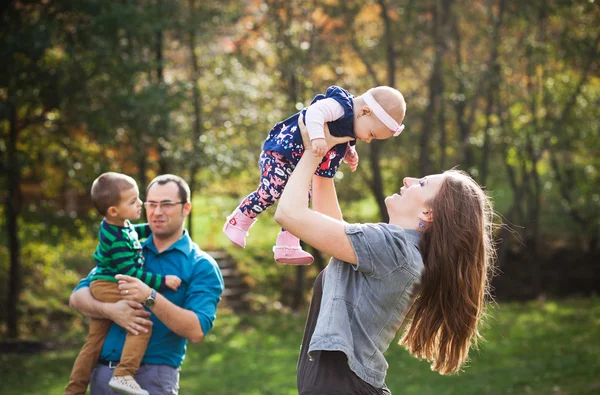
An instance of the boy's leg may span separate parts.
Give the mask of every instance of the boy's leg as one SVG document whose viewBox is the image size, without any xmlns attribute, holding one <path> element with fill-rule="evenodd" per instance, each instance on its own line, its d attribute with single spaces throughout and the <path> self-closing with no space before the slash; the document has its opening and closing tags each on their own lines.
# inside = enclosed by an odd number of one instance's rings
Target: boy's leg
<svg viewBox="0 0 600 395">
<path fill-rule="evenodd" d="M 94 281 L 92 284 L 90 289 L 94 297 L 100 301 L 113 303 L 123 299 L 118 288 L 118 283 L 106 281 Z M 133 376 L 138 368 L 145 352 L 151 331 L 148 327 L 148 333 L 140 333 L 137 337 L 128 333 L 119 364 L 113 373 L 113 376 L 120 376 L 118 369 L 122 365 L 124 360 L 126 361 L 131 357 L 125 353 L 128 348 L 128 342 L 130 338 L 138 337 L 142 338 L 143 348 L 140 350 L 139 359 L 137 359 L 137 366 L 133 366 L 131 369 L 131 373 L 125 373 L 121 376 L 129 375 Z M 130 392 L 132 393 L 148 394 L 147 392 L 142 390 L 135 391 Z M 129 383 L 135 388 L 139 388 L 136 381 L 132 379 L 133 383 Z"/>
<path fill-rule="evenodd" d="M 138 335 L 127 334 L 119 365 L 114 369 L 114 376 L 123 376 L 127 375 L 134 376 L 139 367 L 146 350 L 147 345 L 151 335 L 151 327 L 147 327 L 148 331 L 147 333 L 140 332 Z M 122 299 L 117 283 L 106 281 L 96 281 L 92 283 L 92 294 L 97 299 L 106 302 L 115 302 Z"/>
<path fill-rule="evenodd" d="M 85 393 L 90 380 L 91 373 L 97 362 L 106 336 L 112 324 L 111 320 L 97 319 L 91 319 L 88 336 L 84 345 L 75 361 L 68 384 L 64 393 L 66 395 L 80 395 Z"/>
<path fill-rule="evenodd" d="M 113 322 L 105 319 L 91 319 L 88 336 L 78 356 L 75 361 L 69 381 L 64 393 L 66 395 L 76 395 L 85 394 L 88 385 L 90 380 L 91 373 L 97 362 L 106 336 Z M 94 281 L 89 288 L 95 298 L 104 302 L 114 302 L 120 300 L 120 296 L 118 292 L 117 284 L 105 281 Z M 117 296 L 115 299 L 115 289 Z"/>
<path fill-rule="evenodd" d="M 151 335 L 151 327 L 148 327 L 148 333 L 140 333 L 137 335 L 127 334 L 120 361 L 113 374 L 115 376 L 134 376 L 140 366 L 143 357 L 146 351 L 147 345 Z"/>
</svg>

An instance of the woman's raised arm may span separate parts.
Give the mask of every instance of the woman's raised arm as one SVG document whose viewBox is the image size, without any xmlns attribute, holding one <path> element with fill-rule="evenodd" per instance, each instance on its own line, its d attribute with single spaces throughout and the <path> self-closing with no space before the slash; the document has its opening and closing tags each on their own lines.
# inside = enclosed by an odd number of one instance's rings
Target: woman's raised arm
<svg viewBox="0 0 600 395">
<path fill-rule="evenodd" d="M 312 185 L 312 206 L 314 210 L 330 217 L 342 221 L 342 214 L 337 197 L 333 178 L 319 177 L 321 176 L 314 175 Z M 299 128 L 300 128 L 305 150 L 311 150 L 309 135 L 301 113 L 298 122 Z M 324 126 L 324 131 L 326 135 L 330 135 L 327 123 Z"/>
<path fill-rule="evenodd" d="M 331 183 L 317 181 L 315 201 L 322 197 L 323 204 L 322 209 L 326 212 L 331 213 L 338 218 L 333 218 L 310 209 L 306 198 L 314 172 L 322 158 L 317 156 L 310 150 L 306 150 L 291 176 L 279 201 L 275 215 L 275 219 L 282 227 L 313 247 L 329 255 L 349 263 L 356 263 L 356 256 L 345 231 L 345 224 L 341 219 L 341 213 L 336 196 L 331 200 L 331 193 L 335 194 L 335 189 Z M 341 138 L 331 136 L 326 129 L 326 137 L 329 147 L 349 141 L 348 137 Z"/>
</svg>

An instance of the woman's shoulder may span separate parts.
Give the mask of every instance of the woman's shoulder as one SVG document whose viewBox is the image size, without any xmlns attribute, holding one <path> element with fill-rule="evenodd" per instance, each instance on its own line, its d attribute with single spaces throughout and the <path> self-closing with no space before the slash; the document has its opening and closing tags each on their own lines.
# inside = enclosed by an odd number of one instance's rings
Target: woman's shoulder
<svg viewBox="0 0 600 395">
<path fill-rule="evenodd" d="M 388 250 L 392 246 L 391 254 L 396 257 L 398 261 L 404 261 L 415 275 L 419 275 L 423 267 L 423 261 L 421 253 L 419 249 L 420 233 L 416 230 L 403 228 L 399 226 L 386 223 L 359 223 L 355 224 L 348 224 L 345 232 L 349 235 L 363 234 L 363 243 L 367 244 L 372 248 L 379 250 Z"/>
<path fill-rule="evenodd" d="M 347 233 L 367 232 L 375 235 L 379 234 L 382 236 L 390 236 L 410 243 L 418 246 L 420 238 L 420 232 L 412 229 L 406 229 L 396 225 L 381 222 L 379 223 L 361 223 L 347 224 Z"/>
</svg>

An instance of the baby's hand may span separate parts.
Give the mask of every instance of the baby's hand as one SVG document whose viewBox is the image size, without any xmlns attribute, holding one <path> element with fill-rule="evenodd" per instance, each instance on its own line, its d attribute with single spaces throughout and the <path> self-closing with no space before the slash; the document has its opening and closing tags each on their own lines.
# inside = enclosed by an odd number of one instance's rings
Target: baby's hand
<svg viewBox="0 0 600 395">
<path fill-rule="evenodd" d="M 181 283 L 181 279 L 178 277 L 174 275 L 169 275 L 165 276 L 165 283 L 167 287 L 175 291 L 177 290 Z"/>
<path fill-rule="evenodd" d="M 312 149 L 315 154 L 320 157 L 324 157 L 328 150 L 326 139 L 322 138 L 318 138 L 316 139 L 311 140 Z"/>
<path fill-rule="evenodd" d="M 347 151 L 344 157 L 344 161 L 350 166 L 351 172 L 355 172 L 358 166 L 359 160 L 359 156 L 355 148 L 352 145 Z"/>
</svg>

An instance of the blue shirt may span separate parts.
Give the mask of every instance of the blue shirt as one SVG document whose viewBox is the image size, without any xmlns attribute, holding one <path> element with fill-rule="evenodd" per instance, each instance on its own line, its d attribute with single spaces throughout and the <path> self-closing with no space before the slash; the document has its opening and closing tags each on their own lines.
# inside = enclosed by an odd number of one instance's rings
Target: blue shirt
<svg viewBox="0 0 600 395">
<path fill-rule="evenodd" d="M 263 151 L 275 151 L 281 154 L 288 159 L 293 167 L 298 163 L 304 151 L 304 147 L 300 130 L 298 126 L 298 119 L 300 114 L 306 115 L 306 108 L 301 111 L 293 115 L 287 119 L 276 124 L 271 130 L 263 145 Z M 331 135 L 339 137 L 349 136 L 355 138 L 354 127 L 354 113 L 353 100 L 354 96 L 344 89 L 338 86 L 332 86 L 327 89 L 326 94 L 320 94 L 314 97 L 311 104 L 326 98 L 331 98 L 337 101 L 341 105 L 344 110 L 344 115 L 340 118 L 328 124 Z M 335 174 L 346 152 L 347 143 L 337 145 L 331 149 L 323 159 L 316 172 L 316 174 L 323 177 L 332 178 Z M 354 145 L 356 141 L 351 141 L 350 144 Z"/>
<path fill-rule="evenodd" d="M 145 266 L 149 271 L 163 275 L 175 275 L 182 279 L 181 285 L 176 292 L 168 288 L 160 293 L 175 305 L 194 312 L 197 316 L 205 336 L 209 332 L 213 325 L 216 314 L 217 305 L 224 287 L 222 275 L 216 261 L 209 255 L 198 247 L 190 238 L 188 233 L 185 229 L 182 237 L 167 249 L 159 253 L 155 248 L 152 235 L 142 244 Z M 182 364 L 185 355 L 187 340 L 173 332 L 154 315 L 150 317 L 153 323 L 152 332 L 142 363 L 151 364 L 162 364 L 178 367 Z M 104 343 L 101 353 L 100 358 L 105 360 L 114 361 L 120 360 L 127 332 L 117 325 L 113 323 Z M 94 273 L 94 269 L 87 278 L 82 279 L 74 291 L 90 285 L 90 276 Z"/>
<path fill-rule="evenodd" d="M 366 382 L 378 388 L 383 387 L 388 367 L 384 354 L 397 333 L 419 290 L 424 263 L 419 248 L 420 233 L 415 230 L 407 230 L 394 225 L 381 223 L 346 225 L 346 231 L 357 258 L 357 265 L 351 265 L 333 257 L 324 272 L 323 294 L 317 324 L 309 345 L 308 354 L 312 359 L 312 353 L 320 350 L 344 352 L 347 356 L 350 369 Z"/>
</svg>

